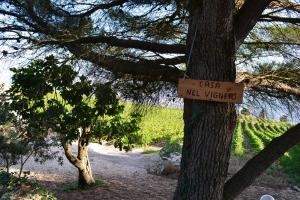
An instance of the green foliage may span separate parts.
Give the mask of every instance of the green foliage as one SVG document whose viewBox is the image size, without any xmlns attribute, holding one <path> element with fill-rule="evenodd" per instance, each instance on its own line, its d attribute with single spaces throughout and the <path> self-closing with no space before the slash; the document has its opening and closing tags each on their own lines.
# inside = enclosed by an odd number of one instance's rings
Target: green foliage
<svg viewBox="0 0 300 200">
<path fill-rule="evenodd" d="M 113 91 L 110 85 L 93 82 L 84 76 L 79 74 L 73 67 L 67 64 L 60 64 L 58 60 L 53 56 L 49 56 L 42 60 L 36 60 L 26 67 L 17 69 L 13 68 L 12 86 L 9 91 L 12 108 L 27 124 L 27 133 L 30 140 L 37 142 L 52 135 L 51 141 L 56 141 L 56 144 L 61 145 L 64 149 L 69 161 L 79 169 L 79 173 L 84 173 L 84 170 L 88 170 L 87 166 L 83 164 L 83 157 L 87 158 L 88 154 L 86 150 L 92 138 L 96 138 L 100 141 L 103 140 L 112 141 L 116 147 L 120 149 L 130 150 L 136 141 L 136 133 L 138 129 L 139 115 L 135 113 L 131 113 L 127 119 L 121 117 L 125 107 L 120 104 L 115 91 Z M 79 142 L 78 149 L 79 155 L 76 157 L 70 149 L 70 144 L 75 141 Z M 91 186 L 84 180 L 79 180 L 80 183 L 88 187 Z"/>
<path fill-rule="evenodd" d="M 144 154 L 154 154 L 159 153 L 159 150 L 145 150 L 141 153 Z"/>
<path fill-rule="evenodd" d="M 0 170 L 0 197 L 4 194 L 15 190 L 21 184 L 20 180 L 24 180 L 24 178 L 20 179 L 12 175 L 14 174 L 10 173 Z"/>
<path fill-rule="evenodd" d="M 243 145 L 244 141 L 243 131 L 242 129 L 242 125 L 239 119 L 236 127 L 235 134 L 233 141 L 233 149 L 234 153 L 236 156 L 240 156 L 244 155 L 245 150 Z"/>
<path fill-rule="evenodd" d="M 257 152 L 261 151 L 264 147 L 264 145 L 260 138 L 256 135 L 254 131 L 250 128 L 248 123 L 246 121 L 244 124 L 245 133 L 246 132 L 250 140 L 250 144 L 254 150 L 256 152 Z"/>
<path fill-rule="evenodd" d="M 168 138 L 166 141 L 166 142 L 163 148 L 159 151 L 159 155 L 162 157 L 169 157 L 171 153 L 176 153 L 174 152 L 181 153 L 182 151 L 182 147 L 180 143 L 180 138 Z"/>
<path fill-rule="evenodd" d="M 0 164 L 5 166 L 7 173 L 11 165 L 20 164 L 19 178 L 22 174 L 22 170 L 24 165 L 31 156 L 35 156 L 37 161 L 44 162 L 45 160 L 55 158 L 57 154 L 49 149 L 50 145 L 48 141 L 43 137 L 33 139 L 28 137 L 28 127 L 26 121 L 19 117 L 13 112 L 9 97 L 7 93 L 0 93 L 0 104 L 6 108 L 4 109 L 0 109 L 0 115 L 3 116 L 0 125 Z"/>
<path fill-rule="evenodd" d="M 257 127 L 261 127 L 256 124 L 256 126 L 252 123 L 249 123 L 249 127 L 259 139 L 261 139 L 265 146 L 267 144 L 271 141 L 271 138 L 263 131 L 258 130 L 256 127 Z"/>
<path fill-rule="evenodd" d="M 18 163 L 22 156 L 26 155 L 29 152 L 30 148 L 27 141 L 20 137 L 20 134 L 17 129 L 12 122 L 16 122 L 16 117 L 12 112 L 10 109 L 10 105 L 5 94 L 6 93 L 0 93 L 0 148 L 0 165 L 5 166 L 7 172 L 9 172 L 10 165 L 14 165 Z"/>
<path fill-rule="evenodd" d="M 14 119 L 14 115 L 10 112 L 9 111 L 10 107 L 9 109 L 9 105 L 8 102 L 4 102 L 0 100 L 0 126 L 12 121 Z"/>
<path fill-rule="evenodd" d="M 43 199 L 41 200 L 57 200 L 57 199 L 54 194 L 55 193 L 50 192 L 47 190 L 43 188 L 38 187 L 38 188 L 33 191 L 32 193 L 33 197 L 35 195 L 37 195 Z"/>
<path fill-rule="evenodd" d="M 0 135 L 0 147 L 1 145 L 0 152 L 0 164 L 2 163 L 6 168 L 6 169 L 9 173 L 9 170 L 10 166 L 15 165 L 20 162 L 21 157 L 27 155 L 30 150 L 30 146 L 25 140 L 16 138 L 18 134 L 12 130 L 10 132 L 5 134 L 6 135 Z"/>
<path fill-rule="evenodd" d="M 289 174 L 291 174 L 290 179 L 299 186 L 300 186 L 300 144 L 299 144 L 294 147 L 286 154 L 280 159 L 280 163 L 283 167 L 285 171 Z"/>
<path fill-rule="evenodd" d="M 91 186 L 87 187 L 78 187 L 78 184 L 74 184 L 76 183 L 70 185 L 65 188 L 64 189 L 65 192 L 71 192 L 81 190 L 88 190 L 95 189 L 101 187 L 105 187 L 106 185 L 104 181 L 99 179 L 96 179 L 94 183 Z"/>
<path fill-rule="evenodd" d="M 239 121 L 243 120 L 244 126 L 242 128 L 242 132 L 247 135 L 251 147 L 248 149 L 257 152 L 259 151 L 274 138 L 279 136 L 285 132 L 288 128 L 292 126 L 290 123 L 278 122 L 271 120 L 266 120 L 262 121 L 259 119 L 250 118 L 247 116 L 239 116 Z M 280 164 L 283 168 L 285 172 L 287 172 L 291 180 L 296 184 L 300 185 L 300 165 L 299 167 L 300 159 L 300 147 L 298 144 L 286 153 L 280 159 Z M 238 149 L 243 149 L 244 152 L 246 148 L 239 137 L 239 125 L 238 123 L 233 143 L 233 150 L 234 155 L 240 155 Z"/>
<path fill-rule="evenodd" d="M 166 108 L 158 106 L 154 106 L 148 107 L 143 108 L 147 111 L 141 119 L 140 126 L 139 124 L 140 129 L 138 132 L 139 144 L 143 146 L 161 142 L 171 137 L 178 137 L 183 138 L 183 127 L 182 110 L 178 109 Z M 125 112 L 130 112 L 132 105 L 126 104 L 125 108 Z"/>
<path fill-rule="evenodd" d="M 265 122 L 263 123 L 255 124 L 255 127 L 254 128 L 257 133 L 258 131 L 258 134 L 263 134 L 266 138 L 266 140 L 269 140 L 275 136 L 273 135 L 277 135 L 277 133 L 268 129 L 269 128 L 266 128 L 265 124 L 268 124 Z"/>
<path fill-rule="evenodd" d="M 0 199 L 36 199 L 35 196 L 38 195 L 38 198 L 50 200 L 57 200 L 57 199 L 54 195 L 54 194 L 40 187 L 34 182 L 28 180 L 27 176 L 22 177 L 18 177 L 13 173 L 8 173 L 0 170 Z M 25 186 L 30 189 L 30 190 L 22 188 Z"/>
<path fill-rule="evenodd" d="M 278 136 L 282 134 L 275 131 L 271 128 L 270 127 L 272 126 L 266 123 L 263 124 L 262 124 L 259 126 L 262 132 L 263 132 L 268 136 L 271 138 L 275 138 L 273 137 Z"/>
<path fill-rule="evenodd" d="M 237 156 L 243 156 L 247 150 L 251 150 L 255 152 L 259 151 L 272 139 L 279 136 L 286 131 L 292 124 L 272 120 L 260 119 L 256 119 L 250 116 L 239 115 L 239 118 L 233 142 L 233 153 Z M 141 119 L 141 128 L 139 132 L 141 139 L 140 144 L 150 144 L 163 139 L 167 143 L 171 143 L 167 139 L 171 134 L 169 133 L 174 133 L 175 137 L 183 138 L 183 128 L 182 111 L 178 109 L 174 109 L 159 107 L 154 107 L 153 110 L 149 109 L 150 111 Z M 291 150 L 283 157 L 281 162 L 284 169 L 288 166 L 286 170 L 290 175 L 290 177 L 300 177 L 299 171 L 297 167 L 299 162 L 299 151 Z M 245 146 L 245 135 L 246 133 L 250 140 L 251 149 L 247 149 Z M 131 105 L 126 105 L 125 108 L 126 111 L 130 110 Z M 242 126 L 242 122 L 247 123 L 246 127 Z M 154 130 L 158 130 L 160 134 L 156 134 Z M 300 182 L 297 178 L 298 183 Z M 170 146 L 169 144 L 165 146 Z"/>
<path fill-rule="evenodd" d="M 2 126 L 6 124 L 15 120 L 15 116 L 11 111 L 10 105 L 8 101 L 7 96 L 3 90 L 2 92 L 1 83 L 0 86 L 0 126 Z"/>
<path fill-rule="evenodd" d="M 10 185 L 10 174 L 4 171 L 0 170 L 0 197 L 5 193 L 8 191 L 8 185 Z"/>
<path fill-rule="evenodd" d="M 5 192 L 9 192 L 14 190 L 22 184 L 20 183 L 24 183 L 29 182 L 27 176 L 22 177 L 18 177 L 14 176 L 16 174 L 14 173 L 8 173 L 0 170 L 0 185 L 7 191 Z"/>
<path fill-rule="evenodd" d="M 286 128 L 292 125 L 283 122 L 279 122 L 272 120 L 260 119 L 256 119 L 250 116 L 241 115 L 237 118 L 239 118 L 233 142 L 233 151 L 234 155 L 238 156 L 242 156 L 249 150 L 256 152 L 260 151 L 264 146 L 266 144 L 272 139 L 279 136 L 288 129 Z M 167 139 L 171 134 L 169 133 L 174 133 L 175 137 L 183 138 L 183 128 L 182 111 L 178 109 L 174 109 L 159 107 L 154 107 L 153 110 L 149 109 L 150 111 L 142 118 L 141 123 L 141 127 L 139 134 L 141 138 L 140 144 L 150 144 L 158 141 L 162 139 L 169 143 Z M 291 151 L 288 152 L 289 157 L 284 156 L 285 164 L 282 164 L 285 169 L 288 165 L 290 170 L 286 170 L 290 175 L 290 177 L 298 176 L 300 170 L 296 171 L 297 167 L 292 167 L 298 165 L 299 161 L 297 158 L 300 154 L 298 151 L 292 150 L 296 153 L 290 153 Z M 246 133 L 250 140 L 251 149 L 247 149 L 245 145 L 245 135 Z M 126 105 L 125 108 L 126 112 L 130 109 L 131 105 Z M 242 122 L 247 123 L 247 128 L 242 126 Z M 158 130 L 160 134 L 156 134 L 154 130 Z M 170 146 L 168 143 L 166 146 Z M 169 151 L 172 152 L 173 150 Z"/>
</svg>

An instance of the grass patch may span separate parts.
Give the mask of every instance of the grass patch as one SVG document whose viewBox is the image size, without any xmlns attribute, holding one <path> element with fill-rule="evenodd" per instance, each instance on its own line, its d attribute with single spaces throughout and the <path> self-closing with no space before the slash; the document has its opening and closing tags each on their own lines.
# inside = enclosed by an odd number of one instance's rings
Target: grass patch
<svg viewBox="0 0 300 200">
<path fill-rule="evenodd" d="M 49 191 L 43 188 L 38 188 L 31 194 L 36 195 L 36 194 L 42 197 L 42 200 L 57 200 L 57 199 L 52 192 Z"/>
<path fill-rule="evenodd" d="M 96 178 L 95 183 L 94 182 L 91 186 L 87 187 L 80 187 L 79 188 L 78 183 L 75 183 L 70 185 L 63 189 L 65 190 L 62 191 L 67 192 L 77 191 L 84 190 L 90 190 L 102 187 L 106 187 L 106 185 L 104 181 L 99 179 L 97 179 Z"/>
<path fill-rule="evenodd" d="M 141 153 L 144 154 L 158 154 L 159 152 L 159 150 L 155 150 L 147 149 L 149 150 L 145 150 Z"/>
<path fill-rule="evenodd" d="M 280 163 L 284 170 L 284 171 L 290 175 L 290 181 L 300 187 L 300 144 L 298 144 L 290 150 L 288 154 L 286 154 L 281 158 Z"/>
<path fill-rule="evenodd" d="M 145 146 L 147 147 L 143 147 L 143 152 L 140 154 L 158 154 L 161 148 L 157 146 Z"/>
</svg>

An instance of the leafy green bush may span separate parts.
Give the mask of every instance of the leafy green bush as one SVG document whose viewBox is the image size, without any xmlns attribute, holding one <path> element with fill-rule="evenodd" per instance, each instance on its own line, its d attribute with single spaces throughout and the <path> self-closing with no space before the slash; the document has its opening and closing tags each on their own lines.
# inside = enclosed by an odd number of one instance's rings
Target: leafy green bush
<svg viewBox="0 0 300 200">
<path fill-rule="evenodd" d="M 9 173 L 10 166 L 20 164 L 19 179 L 22 175 L 23 167 L 30 157 L 35 157 L 35 160 L 41 163 L 49 159 L 56 158 L 58 151 L 54 152 L 49 148 L 56 145 L 55 141 L 52 141 L 42 135 L 41 137 L 31 136 L 30 137 L 30 133 L 35 131 L 29 127 L 27 122 L 13 111 L 12 101 L 10 97 L 7 92 L 0 91 L 0 156 L 0 166 L 4 166 L 6 168 L 6 172 Z"/>
<path fill-rule="evenodd" d="M 43 188 L 38 188 L 40 187 L 37 188 L 33 191 L 31 196 L 39 195 L 37 196 L 41 197 L 42 200 L 57 200 L 57 199 L 53 193 L 48 191 L 49 190 L 47 190 Z"/>
<path fill-rule="evenodd" d="M 180 139 L 178 138 L 168 138 L 168 139 L 165 144 L 163 148 L 159 151 L 159 155 L 162 157 L 169 157 L 171 153 L 176 153 L 174 152 L 181 153 L 182 151 L 182 147 L 180 143 Z"/>
<path fill-rule="evenodd" d="M 300 144 L 299 144 L 294 147 L 286 154 L 280 159 L 280 163 L 283 167 L 284 171 L 291 175 L 290 177 L 293 182 L 300 186 Z"/>
<path fill-rule="evenodd" d="M 14 173 L 8 173 L 4 171 L 1 170 L 0 173 L 0 186 L 1 190 L 0 195 L 4 193 L 10 192 L 15 190 L 16 189 L 21 186 L 21 183 L 23 183 L 27 182 L 27 178 L 26 176 L 22 177 L 19 178 L 19 177 L 14 176 Z"/>
<path fill-rule="evenodd" d="M 57 200 L 57 199 L 54 195 L 54 194 L 40 187 L 34 182 L 28 180 L 27 176 L 20 177 L 16 176 L 15 177 L 15 173 L 8 173 L 4 171 L 0 170 L 0 200 L 15 199 L 38 199 L 53 200 Z"/>
<path fill-rule="evenodd" d="M 24 149 L 22 148 L 27 146 L 21 141 L 11 141 L 10 138 L 3 135 L 0 135 L 0 147 L 1 145 L 0 152 L 0 164 L 5 167 L 7 172 L 9 173 L 10 166 L 17 164 L 19 160 L 23 153 L 24 152 L 26 152 L 26 148 L 25 147 L 23 152 L 22 150 Z"/>
<path fill-rule="evenodd" d="M 33 142 L 31 138 L 28 137 L 27 132 L 26 125 L 18 122 L 20 121 L 16 119 L 13 123 L 8 123 L 3 126 L 0 131 L 0 166 L 6 167 L 6 172 L 9 173 L 11 165 L 20 165 L 18 174 L 19 178 L 22 176 L 23 168 L 26 163 L 30 157 L 34 157 L 36 161 L 42 163 L 49 159 L 53 159 L 55 158 L 62 159 L 58 156 L 58 151 L 54 151 L 49 148 L 56 143 L 44 138 L 37 139 Z"/>
</svg>

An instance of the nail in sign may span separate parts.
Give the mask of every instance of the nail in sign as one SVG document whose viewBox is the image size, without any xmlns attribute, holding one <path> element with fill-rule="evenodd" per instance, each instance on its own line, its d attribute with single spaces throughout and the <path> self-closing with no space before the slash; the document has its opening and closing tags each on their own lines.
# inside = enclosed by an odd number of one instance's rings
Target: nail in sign
<svg viewBox="0 0 300 200">
<path fill-rule="evenodd" d="M 244 84 L 242 83 L 223 82 L 217 81 L 200 80 L 184 79 L 179 79 L 179 86 L 178 88 L 179 96 L 187 99 L 206 100 L 208 101 L 225 102 L 241 104 L 243 101 Z"/>
</svg>

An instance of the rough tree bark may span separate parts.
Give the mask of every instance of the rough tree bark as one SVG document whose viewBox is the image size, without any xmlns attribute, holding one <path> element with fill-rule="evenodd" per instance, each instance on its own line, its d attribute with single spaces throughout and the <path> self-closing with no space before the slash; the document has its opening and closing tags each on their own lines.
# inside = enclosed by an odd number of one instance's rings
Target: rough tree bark
<svg viewBox="0 0 300 200">
<path fill-rule="evenodd" d="M 223 197 L 223 189 L 227 174 L 233 131 L 235 127 L 236 117 L 235 107 L 234 104 L 199 101 L 185 100 L 184 105 L 184 121 L 185 125 L 184 136 L 183 153 L 181 165 L 181 171 L 174 199 L 179 200 L 191 199 L 196 200 L 221 200 Z M 203 0 L 199 2 L 195 1 L 190 2 L 190 19 L 189 24 L 188 47 L 191 47 L 194 40 L 190 65 L 187 66 L 187 73 L 193 79 L 225 81 L 234 82 L 236 74 L 234 63 L 235 46 L 233 28 L 233 18 L 234 0 L 225 1 L 215 0 Z"/>
</svg>

